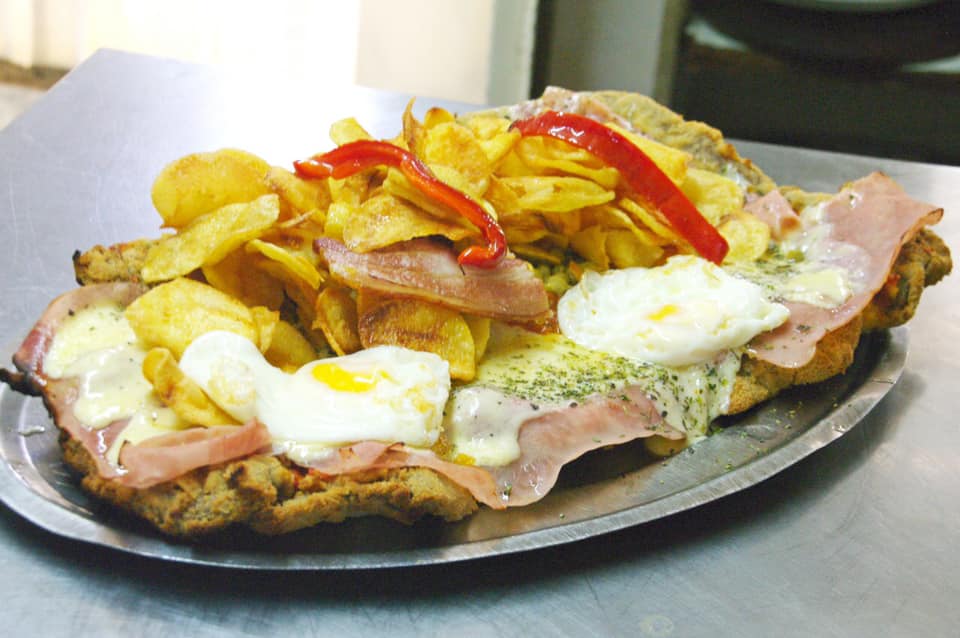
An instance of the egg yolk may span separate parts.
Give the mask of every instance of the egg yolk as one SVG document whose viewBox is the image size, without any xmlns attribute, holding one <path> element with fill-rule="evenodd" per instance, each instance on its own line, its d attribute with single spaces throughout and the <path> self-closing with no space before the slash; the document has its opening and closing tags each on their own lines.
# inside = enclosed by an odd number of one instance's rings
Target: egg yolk
<svg viewBox="0 0 960 638">
<path fill-rule="evenodd" d="M 313 378 L 334 390 L 341 392 L 362 393 L 371 391 L 379 382 L 385 378 L 383 371 L 377 370 L 365 374 L 347 370 L 338 365 L 330 363 L 331 364 L 318 364 L 311 370 Z"/>
<path fill-rule="evenodd" d="M 648 319 L 655 321 L 659 321 L 669 316 L 677 313 L 680 309 L 675 305 L 671 304 L 667 304 L 663 306 L 656 312 L 648 316 Z"/>
</svg>

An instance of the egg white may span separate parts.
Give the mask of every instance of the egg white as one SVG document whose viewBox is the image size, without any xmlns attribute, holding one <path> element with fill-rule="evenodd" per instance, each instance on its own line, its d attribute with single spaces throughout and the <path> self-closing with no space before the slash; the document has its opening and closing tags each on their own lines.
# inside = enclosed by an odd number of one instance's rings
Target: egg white
<svg viewBox="0 0 960 638">
<path fill-rule="evenodd" d="M 308 461 L 310 456 L 321 455 L 340 445 L 360 441 L 402 442 L 415 447 L 431 447 L 439 437 L 443 411 L 450 389 L 449 365 L 437 355 L 393 346 L 377 346 L 347 356 L 313 361 L 290 375 L 269 364 L 251 341 L 232 332 L 214 330 L 199 337 L 185 350 L 179 364 L 185 374 L 199 384 L 213 401 L 234 418 L 243 422 L 255 417 L 267 427 L 275 443 L 275 450 L 289 452 L 300 461 Z"/>
<path fill-rule="evenodd" d="M 558 319 L 562 334 L 584 347 L 637 360 L 672 366 L 681 366 L 705 362 L 724 351 L 744 345 L 757 334 L 777 327 L 789 318 L 789 310 L 781 304 L 769 301 L 759 286 L 743 279 L 732 276 L 710 262 L 694 256 L 679 255 L 671 258 L 663 266 L 655 268 L 630 268 L 603 273 L 587 272 L 578 284 L 565 293 L 558 305 Z"/>
</svg>

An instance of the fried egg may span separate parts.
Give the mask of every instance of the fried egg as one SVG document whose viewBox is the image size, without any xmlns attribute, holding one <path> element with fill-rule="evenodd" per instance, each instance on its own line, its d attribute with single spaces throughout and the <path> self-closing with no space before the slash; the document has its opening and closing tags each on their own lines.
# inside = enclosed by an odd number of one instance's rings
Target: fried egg
<svg viewBox="0 0 960 638">
<path fill-rule="evenodd" d="M 319 360 L 306 364 L 291 375 L 269 364 L 251 341 L 232 332 L 212 331 L 194 340 L 183 353 L 179 364 L 184 373 L 200 385 L 210 398 L 226 412 L 242 423 L 255 417 L 269 429 L 275 444 L 275 451 L 287 453 L 294 461 L 307 461 L 343 444 L 360 441 L 400 442 L 417 447 L 429 447 L 436 442 L 440 432 L 444 406 L 450 391 L 449 365 L 437 355 L 394 346 L 377 346 L 346 356 Z"/>
<path fill-rule="evenodd" d="M 760 286 L 729 274 L 710 262 L 695 256 L 679 255 L 670 258 L 664 265 L 656 268 L 630 268 L 603 273 L 587 272 L 578 284 L 565 293 L 558 303 L 558 319 L 562 334 L 584 347 L 637 360 L 672 366 L 681 366 L 705 362 L 725 351 L 745 344 L 756 335 L 779 326 L 789 317 L 789 310 L 781 304 L 769 301 Z"/>
</svg>

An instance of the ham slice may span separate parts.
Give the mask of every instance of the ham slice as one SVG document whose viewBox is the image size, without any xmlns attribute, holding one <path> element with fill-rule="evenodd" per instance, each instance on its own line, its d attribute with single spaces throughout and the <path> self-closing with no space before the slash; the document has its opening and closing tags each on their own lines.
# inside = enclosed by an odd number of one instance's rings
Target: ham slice
<svg viewBox="0 0 960 638">
<path fill-rule="evenodd" d="M 778 240 L 782 239 L 791 232 L 800 228 L 801 224 L 800 218 L 780 191 L 774 190 L 749 202 L 743 209 L 752 214 L 770 227 L 772 237 Z"/>
<path fill-rule="evenodd" d="M 109 300 L 126 306 L 145 291 L 141 285 L 128 283 L 108 283 L 80 287 L 55 299 L 45 311 L 14 356 L 14 363 L 22 374 L 15 379 L 18 388 L 41 394 L 55 423 L 83 446 L 91 456 L 101 477 L 115 480 L 122 485 L 143 488 L 167 481 L 199 467 L 241 458 L 262 449 L 271 440 L 264 425 L 254 421 L 242 426 L 225 426 L 214 428 L 192 428 L 148 439 L 135 445 L 126 443 L 121 451 L 121 467 L 108 462 L 106 454 L 128 424 L 128 419 L 119 420 L 97 429 L 87 427 L 75 417 L 73 406 L 79 395 L 77 377 L 50 378 L 43 371 L 43 362 L 58 328 L 69 315 L 89 306 Z"/>
<path fill-rule="evenodd" d="M 618 391 L 616 395 L 598 395 L 529 420 L 521 426 L 519 435 L 520 457 L 508 465 L 490 469 L 494 475 L 501 497 L 508 506 L 523 506 L 541 499 L 553 488 L 563 465 L 578 458 L 587 452 L 607 446 L 622 444 L 636 439 L 657 435 L 676 440 L 683 438 L 683 434 L 665 422 L 642 386 L 631 386 Z"/>
<path fill-rule="evenodd" d="M 351 252 L 343 243 L 330 238 L 315 239 L 315 248 L 325 261 L 334 277 L 352 287 L 358 287 L 430 301 L 459 311 L 510 321 L 536 321 L 546 319 L 550 313 L 549 299 L 542 282 L 526 262 L 510 257 L 503 259 L 495 268 L 485 269 L 458 265 L 455 253 L 438 243 L 425 238 L 399 243 L 384 249 L 366 253 Z"/>
<path fill-rule="evenodd" d="M 311 463 L 311 469 L 330 476 L 353 473 L 373 469 L 387 469 L 407 467 L 427 467 L 445 476 L 470 492 L 477 501 L 495 509 L 503 509 L 505 505 L 498 496 L 492 475 L 483 468 L 453 463 L 439 458 L 431 451 L 409 448 L 400 443 L 389 444 L 371 441 L 366 441 L 340 448 L 332 455 Z"/>
<path fill-rule="evenodd" d="M 798 368 L 809 362 L 815 354 L 817 344 L 825 334 L 845 325 L 863 311 L 886 281 L 901 248 L 925 225 L 936 223 L 942 217 L 943 209 L 912 199 L 889 177 L 880 173 L 872 174 L 854 182 L 824 204 L 822 222 L 830 227 L 828 241 L 855 247 L 848 251 L 834 251 L 838 256 L 834 265 L 846 266 L 857 278 L 856 292 L 838 308 L 823 308 L 799 302 L 784 303 L 791 311 L 790 319 L 775 330 L 759 335 L 749 345 L 750 354 L 758 359 L 786 368 Z M 848 255 L 851 263 L 843 264 Z"/>
</svg>

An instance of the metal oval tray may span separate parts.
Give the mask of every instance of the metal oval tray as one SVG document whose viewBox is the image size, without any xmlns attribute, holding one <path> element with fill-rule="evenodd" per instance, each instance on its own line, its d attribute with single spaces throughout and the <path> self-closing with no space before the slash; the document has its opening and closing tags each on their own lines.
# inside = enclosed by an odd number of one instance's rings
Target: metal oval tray
<svg viewBox="0 0 960 638">
<path fill-rule="evenodd" d="M 666 461 L 650 458 L 640 441 L 589 454 L 565 467 L 557 486 L 544 500 L 526 507 L 499 512 L 486 509 L 456 524 L 427 520 L 408 527 L 379 518 L 352 519 L 338 525 L 323 525 L 284 536 L 266 538 L 236 529 L 195 543 L 170 540 L 142 523 L 107 507 L 86 496 L 61 460 L 57 431 L 39 399 L 21 396 L 4 385 L 0 390 L 0 500 L 19 514 L 53 533 L 135 554 L 180 562 L 255 569 L 362 569 L 442 563 L 510 553 L 576 541 L 685 511 L 753 485 L 792 465 L 847 432 L 887 393 L 903 371 L 907 348 L 906 328 L 864 336 L 854 363 L 845 374 L 815 386 L 795 389 L 723 424 L 723 430 Z"/>
</svg>

